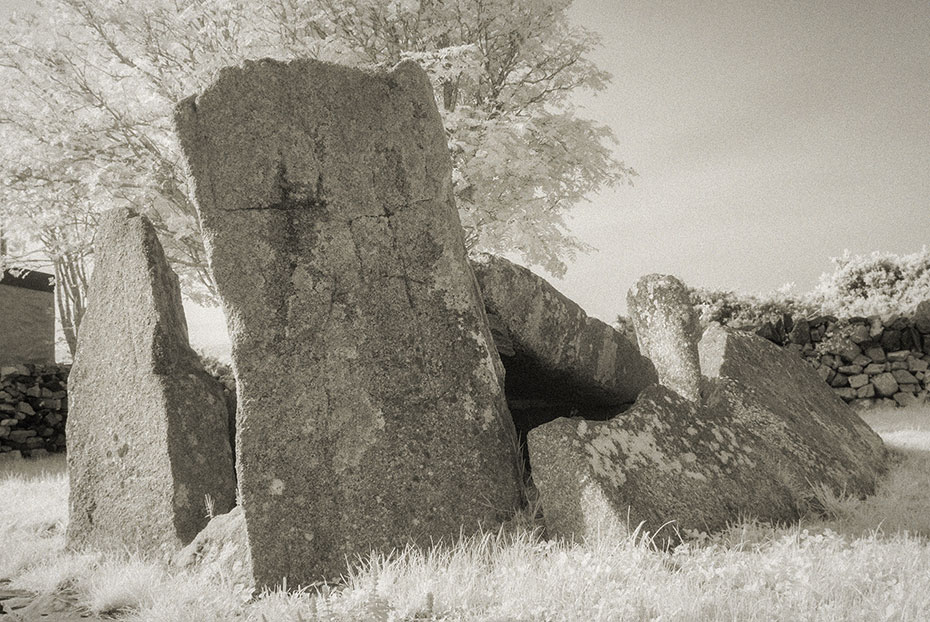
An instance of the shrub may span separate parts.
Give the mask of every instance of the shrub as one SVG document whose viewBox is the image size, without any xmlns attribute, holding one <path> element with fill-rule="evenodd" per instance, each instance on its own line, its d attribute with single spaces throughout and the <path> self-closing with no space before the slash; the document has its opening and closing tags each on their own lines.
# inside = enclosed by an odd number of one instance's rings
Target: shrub
<svg viewBox="0 0 930 622">
<path fill-rule="evenodd" d="M 843 256 L 832 259 L 835 267 L 832 273 L 822 275 L 819 284 L 811 294 L 810 299 L 827 313 L 843 316 L 856 315 L 879 315 L 886 316 L 911 312 L 920 301 L 930 299 L 930 250 L 924 246 L 921 251 L 912 254 L 899 256 L 891 253 L 874 252 L 867 255 L 852 255 L 847 251 Z"/>
<path fill-rule="evenodd" d="M 930 250 L 925 246 L 921 251 L 907 255 L 879 252 L 863 255 L 852 255 L 847 251 L 840 257 L 832 258 L 834 272 L 821 274 L 818 286 L 807 294 L 792 294 L 789 286 L 764 294 L 745 294 L 727 290 L 715 290 L 704 288 L 691 288 L 691 300 L 704 326 L 713 321 L 735 327 L 756 327 L 768 322 L 775 324 L 784 314 L 808 318 L 821 315 L 844 317 L 879 315 L 885 317 L 910 314 L 922 300 L 930 300 Z"/>
</svg>

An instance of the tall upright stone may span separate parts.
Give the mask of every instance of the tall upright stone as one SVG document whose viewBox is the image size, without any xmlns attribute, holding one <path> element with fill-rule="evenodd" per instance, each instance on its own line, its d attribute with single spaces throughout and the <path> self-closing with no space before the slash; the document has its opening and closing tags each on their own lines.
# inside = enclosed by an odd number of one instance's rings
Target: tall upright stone
<svg viewBox="0 0 930 622">
<path fill-rule="evenodd" d="M 237 473 L 257 586 L 298 585 L 346 572 L 346 557 L 454 536 L 505 516 L 519 501 L 519 484 L 514 430 L 502 392 L 502 365 L 494 350 L 476 281 L 466 259 L 463 236 L 451 192 L 451 165 L 444 132 L 427 75 L 410 61 L 386 73 L 374 73 L 308 60 L 281 62 L 263 60 L 225 69 L 203 93 L 179 104 L 175 119 L 191 172 L 207 252 L 227 318 L 238 385 Z"/>
<path fill-rule="evenodd" d="M 691 304 L 686 286 L 674 276 L 651 274 L 640 278 L 628 292 L 627 302 L 641 352 L 654 362 L 660 384 L 693 401 L 700 401 L 701 373 L 698 346 L 701 336 L 701 331 L 697 316 Z"/>
<path fill-rule="evenodd" d="M 175 550 L 192 540 L 207 522 L 206 504 L 208 496 L 216 513 L 228 511 L 235 504 L 235 485 L 223 394 L 203 369 L 195 352 L 190 348 L 177 276 L 172 272 L 150 221 L 125 208 L 106 213 L 97 232 L 94 271 L 69 382 L 69 413 L 66 429 L 70 483 L 68 540 L 70 547 L 150 551 Z"/>
</svg>

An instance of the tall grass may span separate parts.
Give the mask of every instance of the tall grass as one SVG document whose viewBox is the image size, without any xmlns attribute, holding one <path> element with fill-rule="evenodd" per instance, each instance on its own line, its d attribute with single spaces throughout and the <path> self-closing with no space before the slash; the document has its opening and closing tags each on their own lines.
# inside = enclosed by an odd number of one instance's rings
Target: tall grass
<svg viewBox="0 0 930 622">
<path fill-rule="evenodd" d="M 594 540 L 574 545 L 540 539 L 531 516 L 519 517 L 518 526 L 426 549 L 414 548 L 359 560 L 341 584 L 312 590 L 267 592 L 255 598 L 214 568 L 175 569 L 155 560 L 114 556 L 75 555 L 62 551 L 68 486 L 60 459 L 0 466 L 0 537 L 9 545 L 0 548 L 0 578 L 11 578 L 13 586 L 41 593 L 68 591 L 85 611 L 140 622 L 334 620 L 868 620 L 930 620 L 930 493 L 930 408 L 867 414 L 869 422 L 896 452 L 896 461 L 874 496 L 863 501 L 820 494 L 825 515 L 809 516 L 787 529 L 746 521 L 716 535 L 699 534 L 672 552 L 657 550 L 638 533 L 626 538 Z"/>
</svg>

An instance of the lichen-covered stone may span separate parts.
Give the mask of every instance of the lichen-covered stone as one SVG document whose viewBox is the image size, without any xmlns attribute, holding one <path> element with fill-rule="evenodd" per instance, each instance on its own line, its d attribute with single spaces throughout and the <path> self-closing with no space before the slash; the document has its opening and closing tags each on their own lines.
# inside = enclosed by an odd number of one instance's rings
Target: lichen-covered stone
<svg viewBox="0 0 930 622">
<path fill-rule="evenodd" d="M 825 484 L 835 492 L 856 495 L 870 494 L 885 465 L 886 452 L 879 436 L 798 358 L 755 335 L 715 325 L 706 329 L 700 344 L 701 368 L 712 388 L 705 404 L 712 409 L 722 408 L 757 434 L 767 446 L 778 449 L 771 455 L 780 470 L 790 475 L 792 489 L 801 496 L 813 486 Z"/>
<path fill-rule="evenodd" d="M 347 557 L 458 536 L 510 513 L 520 500 L 514 429 L 503 394 L 503 369 L 494 348 L 477 285 L 466 258 L 462 231 L 452 196 L 451 165 L 444 131 L 427 75 L 412 62 L 401 63 L 390 72 L 374 73 L 308 60 L 282 62 L 263 60 L 225 69 L 203 93 L 178 105 L 176 122 L 195 186 L 195 196 L 210 263 L 227 318 L 238 390 L 237 471 L 257 586 L 302 585 L 346 572 Z"/>
<path fill-rule="evenodd" d="M 583 309 L 562 294 L 545 280 L 527 269 L 498 256 L 482 253 L 471 259 L 488 314 L 496 317 L 506 330 L 508 347 L 501 355 L 506 371 L 508 392 L 523 396 L 560 395 L 563 401 L 581 404 L 618 405 L 632 403 L 643 389 L 657 380 L 654 367 L 626 337 L 604 322 L 587 316 Z"/>
<path fill-rule="evenodd" d="M 176 566 L 184 568 L 198 567 L 202 571 L 207 569 L 216 576 L 222 576 L 230 585 L 239 585 L 248 589 L 255 587 L 249 546 L 242 506 L 238 505 L 228 512 L 213 516 L 200 533 L 185 547 L 172 558 L 172 563 Z"/>
<path fill-rule="evenodd" d="M 677 530 L 713 531 L 749 515 L 772 521 L 792 520 L 798 516 L 794 497 L 777 472 L 769 469 L 757 438 L 746 426 L 730 417 L 726 410 L 706 409 L 663 386 L 653 385 L 642 392 L 634 405 L 623 414 L 605 422 L 561 418 L 530 431 L 529 448 L 547 531 L 552 536 L 577 539 L 604 534 L 624 534 L 642 525 L 644 531 L 659 535 L 658 542 L 675 541 Z"/>
<path fill-rule="evenodd" d="M 652 361 L 658 374 L 659 382 L 687 399 L 699 401 L 701 397 L 701 375 L 697 343 L 701 337 L 701 328 L 696 314 L 691 304 L 687 287 L 674 276 L 653 274 L 640 278 L 628 292 L 627 299 L 629 311 L 635 327 L 640 351 Z"/>
<path fill-rule="evenodd" d="M 217 511 L 227 512 L 235 503 L 235 485 L 223 397 L 190 348 L 177 276 L 171 271 L 151 223 L 128 209 L 116 209 L 105 214 L 96 236 L 95 267 L 68 387 L 69 409 L 66 429 L 70 486 L 70 513 L 67 534 L 69 546 L 150 551 L 177 549 L 191 540 L 205 524 L 206 499 L 209 495 Z"/>
</svg>

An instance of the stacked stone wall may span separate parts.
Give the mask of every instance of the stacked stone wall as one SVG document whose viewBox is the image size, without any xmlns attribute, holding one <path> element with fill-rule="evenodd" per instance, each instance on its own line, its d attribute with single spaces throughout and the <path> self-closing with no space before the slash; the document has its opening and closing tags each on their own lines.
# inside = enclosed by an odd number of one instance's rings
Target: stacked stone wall
<svg viewBox="0 0 930 622">
<path fill-rule="evenodd" d="M 65 425 L 68 407 L 66 387 L 70 366 L 64 365 L 29 365 L 11 365 L 0 367 L 0 459 L 12 457 L 37 457 L 48 453 L 65 451 Z"/>
<path fill-rule="evenodd" d="M 921 304 L 913 315 L 884 318 L 878 316 L 842 318 L 831 316 L 795 319 L 787 315 L 777 322 L 755 327 L 755 332 L 773 342 L 799 354 L 842 399 L 858 408 L 907 406 L 930 402 L 930 301 Z"/>
</svg>

